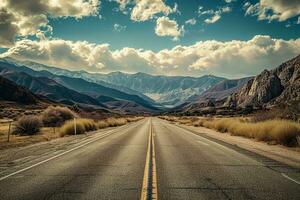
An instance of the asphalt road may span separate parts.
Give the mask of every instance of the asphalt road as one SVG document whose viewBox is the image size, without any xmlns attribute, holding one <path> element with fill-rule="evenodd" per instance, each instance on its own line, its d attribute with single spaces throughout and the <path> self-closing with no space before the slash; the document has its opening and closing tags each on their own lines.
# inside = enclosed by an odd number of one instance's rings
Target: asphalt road
<svg viewBox="0 0 300 200">
<path fill-rule="evenodd" d="M 45 199 L 123 199 L 130 200 L 143 198 L 148 199 L 248 199 L 300 199 L 300 189 L 299 170 L 290 167 L 277 162 L 227 144 L 203 137 L 163 120 L 157 118 L 147 119 L 107 132 L 101 130 L 93 140 L 85 141 L 66 149 L 58 154 L 51 155 L 46 158 L 16 170 L 0 177 L 0 199 L 40 200 Z"/>
</svg>

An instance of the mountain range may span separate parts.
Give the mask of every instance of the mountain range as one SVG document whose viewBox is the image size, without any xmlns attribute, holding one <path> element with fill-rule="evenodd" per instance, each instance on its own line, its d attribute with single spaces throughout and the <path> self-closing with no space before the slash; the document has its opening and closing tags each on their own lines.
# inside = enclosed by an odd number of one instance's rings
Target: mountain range
<svg viewBox="0 0 300 200">
<path fill-rule="evenodd" d="M 267 107 L 273 107 L 279 105 L 284 105 L 299 104 L 300 100 L 300 55 L 286 62 L 285 62 L 272 70 L 263 70 L 261 73 L 254 77 L 248 77 L 240 79 L 222 81 L 198 96 L 193 97 L 191 100 L 172 109 L 172 112 L 179 112 L 200 113 L 208 107 L 215 107 L 221 109 L 227 108 L 232 110 L 234 112 L 236 108 L 247 108 L 252 107 L 256 108 Z"/>
<path fill-rule="evenodd" d="M 34 62 L 24 61 L 22 62 L 7 58 L 6 61 L 19 66 L 25 66 L 38 71 L 50 71 L 52 74 L 61 75 L 74 78 L 80 78 L 86 80 L 86 81 L 95 83 L 127 93 L 137 95 L 153 105 L 159 106 L 160 105 L 168 107 L 172 107 L 183 103 L 192 96 L 201 94 L 208 89 L 223 80 L 225 80 L 225 78 L 208 75 L 200 77 L 171 76 L 152 75 L 144 73 L 129 74 L 120 72 L 112 72 L 107 74 L 95 73 L 91 74 L 84 71 L 71 71 L 39 64 Z"/>
<path fill-rule="evenodd" d="M 225 78 L 208 75 L 200 77 L 171 76 L 153 75 L 142 73 L 129 74 L 120 72 L 112 72 L 107 74 L 95 73 L 90 73 L 83 71 L 71 71 L 28 61 L 20 61 L 9 58 L 4 58 L 0 59 L 0 72 L 2 88 L 6 87 L 19 92 L 29 98 L 44 97 L 52 101 L 64 104 L 71 105 L 77 104 L 83 106 L 126 114 L 151 113 L 157 113 L 163 111 L 176 111 L 180 112 L 195 111 L 204 107 L 216 106 L 221 107 L 246 107 L 250 105 L 256 107 L 277 105 L 275 104 L 299 100 L 300 86 L 300 55 L 290 60 L 271 70 L 265 70 L 260 74 L 254 77 L 248 77 L 230 80 Z M 1 94 L 0 99 L 6 96 Z"/>
</svg>

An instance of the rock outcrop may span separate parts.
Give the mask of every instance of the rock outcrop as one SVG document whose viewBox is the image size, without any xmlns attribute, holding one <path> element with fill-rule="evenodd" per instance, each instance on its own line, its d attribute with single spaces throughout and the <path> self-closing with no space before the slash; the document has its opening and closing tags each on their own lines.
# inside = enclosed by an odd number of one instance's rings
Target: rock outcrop
<svg viewBox="0 0 300 200">
<path fill-rule="evenodd" d="M 256 76 L 253 80 L 249 80 L 244 86 L 241 90 L 234 94 L 237 105 L 241 107 L 252 106 L 274 105 L 280 103 L 287 103 L 296 100 L 300 100 L 300 55 L 282 64 L 278 67 L 274 69 L 269 71 L 265 70 L 260 74 Z M 232 99 L 234 97 L 229 97 Z"/>
</svg>

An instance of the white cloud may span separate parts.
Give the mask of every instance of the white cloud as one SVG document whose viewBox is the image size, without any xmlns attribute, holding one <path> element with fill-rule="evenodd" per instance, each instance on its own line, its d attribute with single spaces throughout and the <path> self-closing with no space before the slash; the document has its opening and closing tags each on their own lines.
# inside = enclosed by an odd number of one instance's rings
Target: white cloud
<svg viewBox="0 0 300 200">
<path fill-rule="evenodd" d="M 44 32 L 51 32 L 52 28 L 48 24 L 48 18 L 69 17 L 81 18 L 85 16 L 96 15 L 100 4 L 100 0 L 37 0 L 0 0 L 0 47 L 9 47 L 13 45 L 17 36 L 23 36 L 34 35 L 38 33 Z"/>
<path fill-rule="evenodd" d="M 131 15 L 131 19 L 135 21 L 145 21 L 153 18 L 156 14 L 161 13 L 162 13 L 165 15 L 169 15 L 170 13 L 177 12 L 177 4 L 175 4 L 174 8 L 172 8 L 166 5 L 163 0 L 136 0 L 136 3 L 132 10 Z"/>
<path fill-rule="evenodd" d="M 192 18 L 190 19 L 186 21 L 185 20 L 185 24 L 195 25 L 197 21 L 196 20 L 195 18 Z"/>
<path fill-rule="evenodd" d="M 159 36 L 169 36 L 173 37 L 174 40 L 178 40 L 180 36 L 182 36 L 184 33 L 184 28 L 183 26 L 180 28 L 175 20 L 172 20 L 167 17 L 163 16 L 164 17 L 159 17 L 156 22 L 156 24 L 155 33 Z"/>
<path fill-rule="evenodd" d="M 207 10 L 203 10 L 203 8 L 201 5 L 198 9 L 198 14 L 199 16 L 206 15 L 210 15 L 212 16 L 204 20 L 205 23 L 210 24 L 217 22 L 220 18 L 221 20 L 221 16 L 223 13 L 227 13 L 231 12 L 231 8 L 227 6 L 222 7 L 217 10 L 211 10 L 213 9 Z"/>
<path fill-rule="evenodd" d="M 221 17 L 220 15 L 214 15 L 210 18 L 208 18 L 204 20 L 205 23 L 210 24 L 217 22 Z"/>
<path fill-rule="evenodd" d="M 260 0 L 259 2 L 255 4 L 251 4 L 250 2 L 246 2 L 244 5 L 244 9 L 246 10 L 245 15 L 258 16 L 259 21 L 260 20 L 265 20 L 274 21 L 272 20 L 284 21 L 288 19 L 299 15 L 300 13 L 300 1 L 298 0 Z"/>
<path fill-rule="evenodd" d="M 117 23 L 113 25 L 113 27 L 114 31 L 121 32 L 121 31 L 125 31 L 126 30 L 126 26 L 125 25 L 123 26 L 119 24 L 117 24 Z"/>
<path fill-rule="evenodd" d="M 73 42 L 57 39 L 36 41 L 26 40 L 18 41 L 15 46 L 11 48 L 0 56 L 10 56 L 17 59 L 29 60 L 45 64 L 72 70 L 86 70 L 92 72 L 108 72 L 113 71 L 136 72 L 138 71 L 155 74 L 174 75 L 185 75 L 198 76 L 206 74 L 212 74 L 231 78 L 235 78 L 257 74 L 266 68 L 270 69 L 295 56 L 300 53 L 300 39 L 290 40 L 274 39 L 268 36 L 257 35 L 250 40 L 246 41 L 235 40 L 226 42 L 212 40 L 204 41 L 200 41 L 190 46 L 183 46 L 179 45 L 171 49 L 166 49 L 156 52 L 150 50 L 146 50 L 130 48 L 125 48 L 118 50 L 111 50 L 109 44 L 94 44 L 82 41 Z"/>
</svg>

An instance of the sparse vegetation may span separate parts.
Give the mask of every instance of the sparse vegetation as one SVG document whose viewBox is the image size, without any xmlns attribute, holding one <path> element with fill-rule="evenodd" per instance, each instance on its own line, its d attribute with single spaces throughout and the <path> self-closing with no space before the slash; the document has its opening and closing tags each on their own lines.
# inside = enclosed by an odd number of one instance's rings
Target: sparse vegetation
<svg viewBox="0 0 300 200">
<path fill-rule="evenodd" d="M 16 123 L 13 131 L 15 134 L 26 135 L 33 135 L 37 134 L 42 126 L 42 122 L 40 118 L 36 116 L 30 115 L 28 116 L 24 116 L 19 119 Z"/>
<path fill-rule="evenodd" d="M 66 135 L 73 135 L 75 134 L 75 130 L 74 121 L 72 120 L 68 120 L 70 121 L 66 121 L 62 127 L 61 127 L 59 132 L 61 137 L 62 137 Z M 76 134 L 81 134 L 85 133 L 86 129 L 85 131 L 85 125 L 84 127 L 83 123 L 76 123 Z"/>
<path fill-rule="evenodd" d="M 190 119 L 179 117 L 174 119 L 176 121 L 182 124 L 197 126 L 201 126 L 213 129 L 223 133 L 227 132 L 233 135 L 247 137 L 256 139 L 260 141 L 273 142 L 284 145 L 289 146 L 297 146 L 300 135 L 300 124 L 296 122 L 288 120 L 275 119 L 257 122 L 253 122 L 252 119 L 244 118 L 190 118 Z M 174 121 L 173 117 L 164 116 L 163 119 Z"/>
<path fill-rule="evenodd" d="M 52 106 L 49 106 L 46 110 L 42 112 L 41 117 L 44 125 L 48 127 L 55 127 L 60 126 L 66 121 L 72 119 L 77 116 L 74 112 L 69 109 L 70 108 L 57 106 L 56 107 Z"/>
<path fill-rule="evenodd" d="M 111 117 L 113 118 L 109 118 L 105 120 L 108 124 L 109 127 L 112 127 L 124 125 L 128 122 L 127 121 L 125 118 L 117 118 Z"/>
<path fill-rule="evenodd" d="M 77 125 L 76 129 L 76 133 L 78 134 L 82 134 L 89 131 L 92 131 L 109 127 L 114 127 L 124 125 L 128 123 L 128 122 L 132 122 L 137 121 L 143 118 L 138 117 L 128 118 L 116 118 L 112 117 L 107 119 L 96 122 L 94 120 L 82 118 L 76 119 L 76 125 Z M 74 122 L 75 121 L 71 120 L 70 121 L 66 121 L 64 125 L 60 128 L 60 136 L 62 137 L 66 135 L 72 135 L 75 133 L 74 126 Z"/>
</svg>

